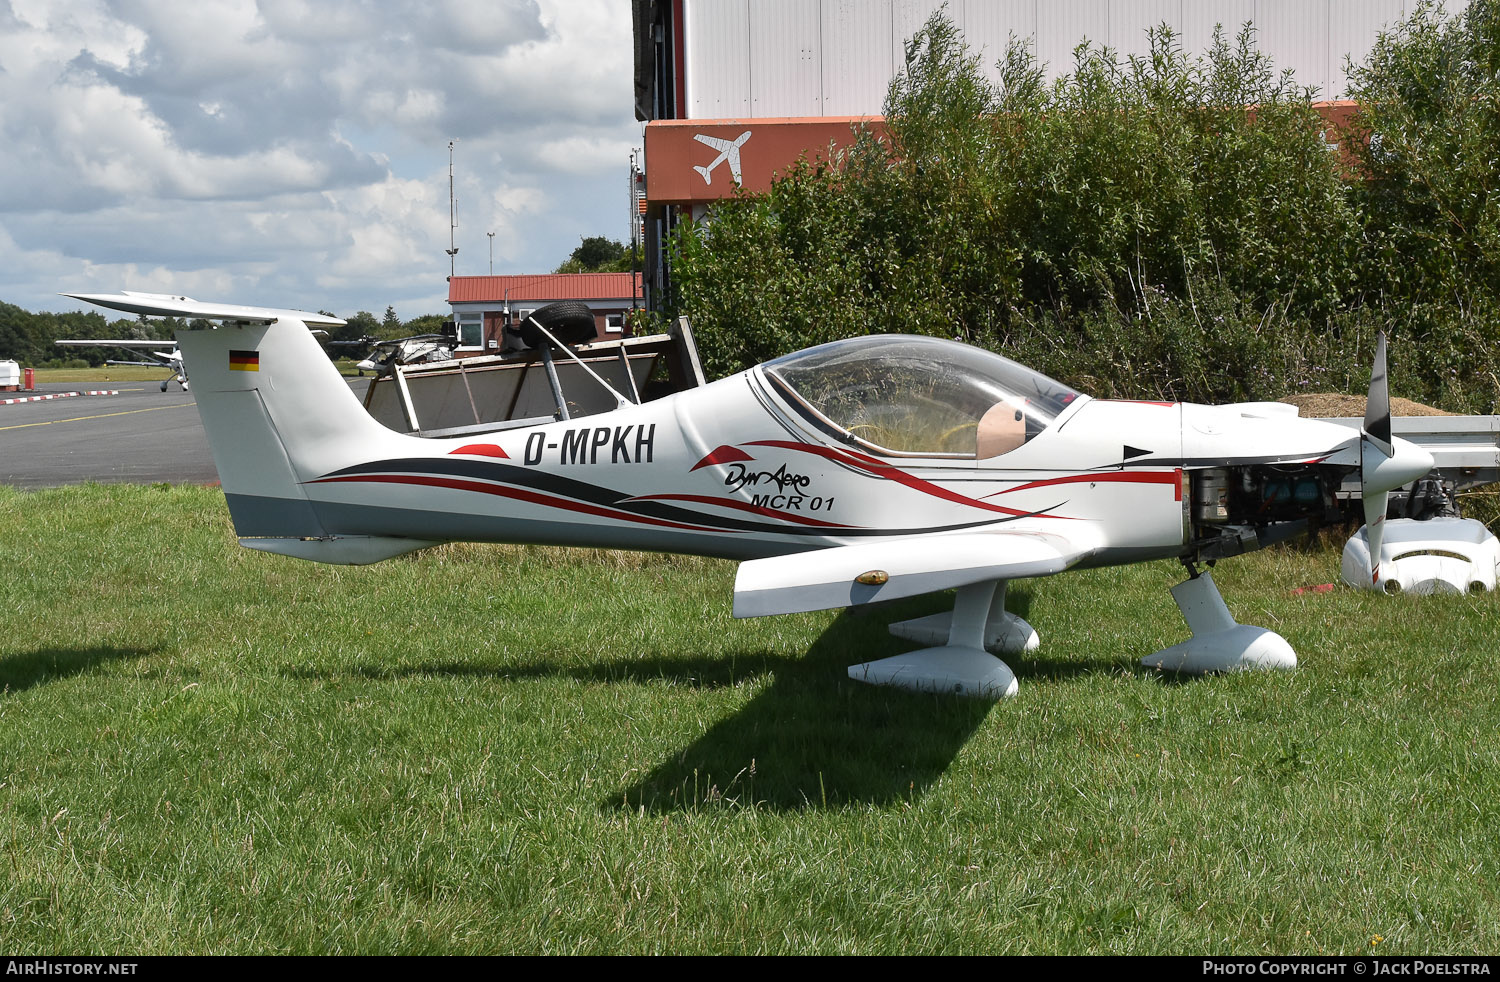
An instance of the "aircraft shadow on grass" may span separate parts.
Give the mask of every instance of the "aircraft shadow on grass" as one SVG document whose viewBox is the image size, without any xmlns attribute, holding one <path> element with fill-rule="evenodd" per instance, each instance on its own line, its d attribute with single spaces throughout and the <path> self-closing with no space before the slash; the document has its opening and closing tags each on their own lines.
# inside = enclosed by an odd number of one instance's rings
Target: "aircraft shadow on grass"
<svg viewBox="0 0 1500 982">
<path fill-rule="evenodd" d="M 698 738 L 601 802 L 601 808 L 661 813 L 727 806 L 789 810 L 833 808 L 856 803 L 880 805 L 919 796 L 943 773 L 993 708 L 994 702 L 867 686 L 846 677 L 848 663 L 897 653 L 905 643 L 885 635 L 883 619 L 845 615 L 836 618 L 802 657 L 775 661 L 768 681 L 741 708 L 708 727 Z"/>
<path fill-rule="evenodd" d="M 687 811 L 722 805 L 793 810 L 863 804 L 882 805 L 919 796 L 944 773 L 996 704 L 991 701 L 867 686 L 846 677 L 849 661 L 884 657 L 910 648 L 910 642 L 889 636 L 885 623 L 937 610 L 931 597 L 891 605 L 872 617 L 850 612 L 838 617 L 803 656 L 777 665 L 772 682 L 736 713 L 709 728 L 700 738 L 600 804 L 605 808 L 644 809 L 649 812 Z M 1017 659 L 1012 662 L 1017 677 L 1058 678 L 1119 668 L 1119 660 L 1032 661 Z M 1006 607 L 1024 617 L 1030 607 L 1030 590 L 1014 584 Z"/>
<path fill-rule="evenodd" d="M 11 695 L 39 686 L 88 672 L 98 666 L 112 662 L 143 657 L 154 653 L 154 649 L 101 645 L 85 648 L 46 648 L 0 656 L 0 696 Z"/>
<path fill-rule="evenodd" d="M 543 659 L 519 666 L 436 660 L 401 666 L 373 665 L 334 670 L 287 668 L 289 677 L 325 679 L 332 675 L 380 680 L 426 675 L 507 679 L 566 677 L 589 682 L 644 684 L 665 681 L 702 689 L 725 687 L 766 675 L 772 680 L 740 708 L 639 778 L 599 803 L 606 810 L 625 808 L 660 813 L 723 806 L 796 810 L 862 803 L 880 805 L 919 796 L 945 771 L 995 705 L 990 701 L 864 685 L 847 678 L 850 661 L 882 657 L 908 649 L 911 643 L 888 635 L 887 622 L 934 612 L 947 599 L 942 594 L 883 605 L 868 613 L 846 613 L 836 618 L 804 655 L 790 657 L 762 650 L 715 656 L 627 655 L 580 666 L 561 666 Z M 1130 657 L 1079 657 L 1071 655 L 1053 658 L 1016 657 L 1012 664 L 1019 678 L 1059 680 L 1100 671 L 1141 671 Z M 1006 607 L 1024 618 L 1029 612 L 1032 594 L 1027 584 L 1012 584 Z"/>
</svg>

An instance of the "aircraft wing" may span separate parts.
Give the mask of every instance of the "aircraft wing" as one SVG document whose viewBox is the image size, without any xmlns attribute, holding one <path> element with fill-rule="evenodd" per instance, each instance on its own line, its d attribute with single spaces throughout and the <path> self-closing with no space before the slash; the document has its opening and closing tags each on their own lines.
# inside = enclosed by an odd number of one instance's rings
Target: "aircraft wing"
<svg viewBox="0 0 1500 982">
<path fill-rule="evenodd" d="M 219 320 L 270 323 L 283 318 L 299 320 L 308 325 L 339 326 L 345 323 L 342 319 L 312 312 L 202 302 L 186 297 L 125 291 L 119 294 L 61 294 L 69 297 L 109 308 L 138 314 Z"/>
<path fill-rule="evenodd" d="M 1061 572 L 1094 552 L 1095 546 L 1052 533 L 1016 531 L 987 531 L 910 537 L 884 542 L 859 544 L 748 561 L 740 564 L 735 584 L 734 617 L 748 617 L 819 610 L 908 597 L 994 580 L 1034 577 Z"/>
<path fill-rule="evenodd" d="M 94 347 L 114 347 L 147 349 L 156 348 L 175 348 L 176 342 L 172 340 L 141 340 L 119 339 L 66 339 L 55 341 L 56 345 Z"/>
</svg>

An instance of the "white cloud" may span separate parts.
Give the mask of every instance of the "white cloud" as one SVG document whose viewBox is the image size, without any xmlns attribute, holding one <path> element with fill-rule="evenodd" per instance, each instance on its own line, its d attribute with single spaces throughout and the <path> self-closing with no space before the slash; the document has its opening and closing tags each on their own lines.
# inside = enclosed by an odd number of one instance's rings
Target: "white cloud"
<svg viewBox="0 0 1500 982">
<path fill-rule="evenodd" d="M 585 234 L 623 235 L 624 167 L 640 130 L 632 119 L 630 5 L 614 0 L 401 0 L 197 0 L 0 0 L 0 184 L 0 299 L 33 309 L 67 308 L 50 296 L 60 290 L 132 288 L 288 306 L 380 310 L 394 302 L 403 316 L 440 311 L 448 267 L 447 140 L 457 138 L 459 273 L 486 271 L 490 231 L 495 231 L 496 272 L 543 272 L 556 266 Z M 428 307 L 403 310 L 402 299 Z"/>
<path fill-rule="evenodd" d="M 597 135 L 572 133 L 556 139 L 545 140 L 529 150 L 526 156 L 537 163 L 562 171 L 578 174 L 591 174 L 600 173 L 628 158 L 633 142 L 628 138 L 610 138 L 612 134 Z M 622 191 L 622 207 L 624 195 Z"/>
</svg>

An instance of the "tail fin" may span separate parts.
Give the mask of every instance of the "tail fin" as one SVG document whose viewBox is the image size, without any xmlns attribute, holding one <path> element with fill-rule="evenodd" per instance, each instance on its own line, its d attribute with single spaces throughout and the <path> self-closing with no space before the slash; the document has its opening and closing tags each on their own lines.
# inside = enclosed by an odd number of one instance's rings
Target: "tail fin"
<svg viewBox="0 0 1500 982">
<path fill-rule="evenodd" d="M 181 331 L 177 337 L 237 533 L 243 537 L 282 537 L 296 544 L 301 538 L 327 539 L 330 534 L 304 491 L 303 482 L 377 454 L 396 456 L 414 439 L 389 430 L 370 417 L 311 334 L 307 325 L 336 326 L 345 322 L 332 316 L 299 311 L 210 303 L 179 296 L 127 292 L 119 294 L 69 296 L 114 309 L 148 315 L 174 316 L 222 322 L 218 327 Z M 328 542 L 328 548 L 301 547 L 307 558 L 324 558 L 337 562 L 369 562 L 431 543 L 403 540 L 378 543 L 372 538 L 357 549 Z M 290 551 L 294 547 L 260 544 L 270 551 Z"/>
<path fill-rule="evenodd" d="M 711 172 L 710 168 L 702 166 L 693 165 L 693 169 L 700 174 L 706 183 L 712 184 Z"/>
<path fill-rule="evenodd" d="M 301 320 L 285 317 L 269 322 L 230 322 L 212 330 L 189 330 L 177 335 L 236 530 L 241 537 L 325 537 L 329 534 L 305 494 L 302 482 L 383 451 L 381 446 L 410 439 L 390 431 L 370 417 Z"/>
</svg>

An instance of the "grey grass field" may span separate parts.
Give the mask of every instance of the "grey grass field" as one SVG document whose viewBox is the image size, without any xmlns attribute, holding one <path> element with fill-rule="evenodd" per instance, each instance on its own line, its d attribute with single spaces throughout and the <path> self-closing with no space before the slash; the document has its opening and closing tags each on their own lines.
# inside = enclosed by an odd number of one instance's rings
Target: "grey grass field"
<svg viewBox="0 0 1500 982">
<path fill-rule="evenodd" d="M 448 546 L 364 569 L 320 566 L 239 549 L 218 490 L 197 487 L 89 486 L 25 493 L 0 488 L 0 944 L 5 953 L 1046 953 L 1061 952 L 1492 953 L 1500 950 L 1499 619 L 1495 595 L 1389 598 L 1350 591 L 1291 592 L 1337 579 L 1338 552 L 1289 548 L 1221 564 L 1214 574 L 1237 618 L 1283 632 L 1302 659 L 1296 673 L 1181 679 L 1139 669 L 1138 657 L 1187 635 L 1166 588 L 1182 577 L 1170 563 L 1083 572 L 1012 585 L 1010 606 L 1033 621 L 1044 642 L 1037 656 L 1013 659 L 1021 694 L 1001 705 L 870 688 L 847 680 L 845 665 L 908 648 L 883 630 L 889 620 L 942 608 L 941 596 L 874 611 L 735 621 L 729 616 L 733 564 L 698 559 L 511 547 Z"/>
</svg>

